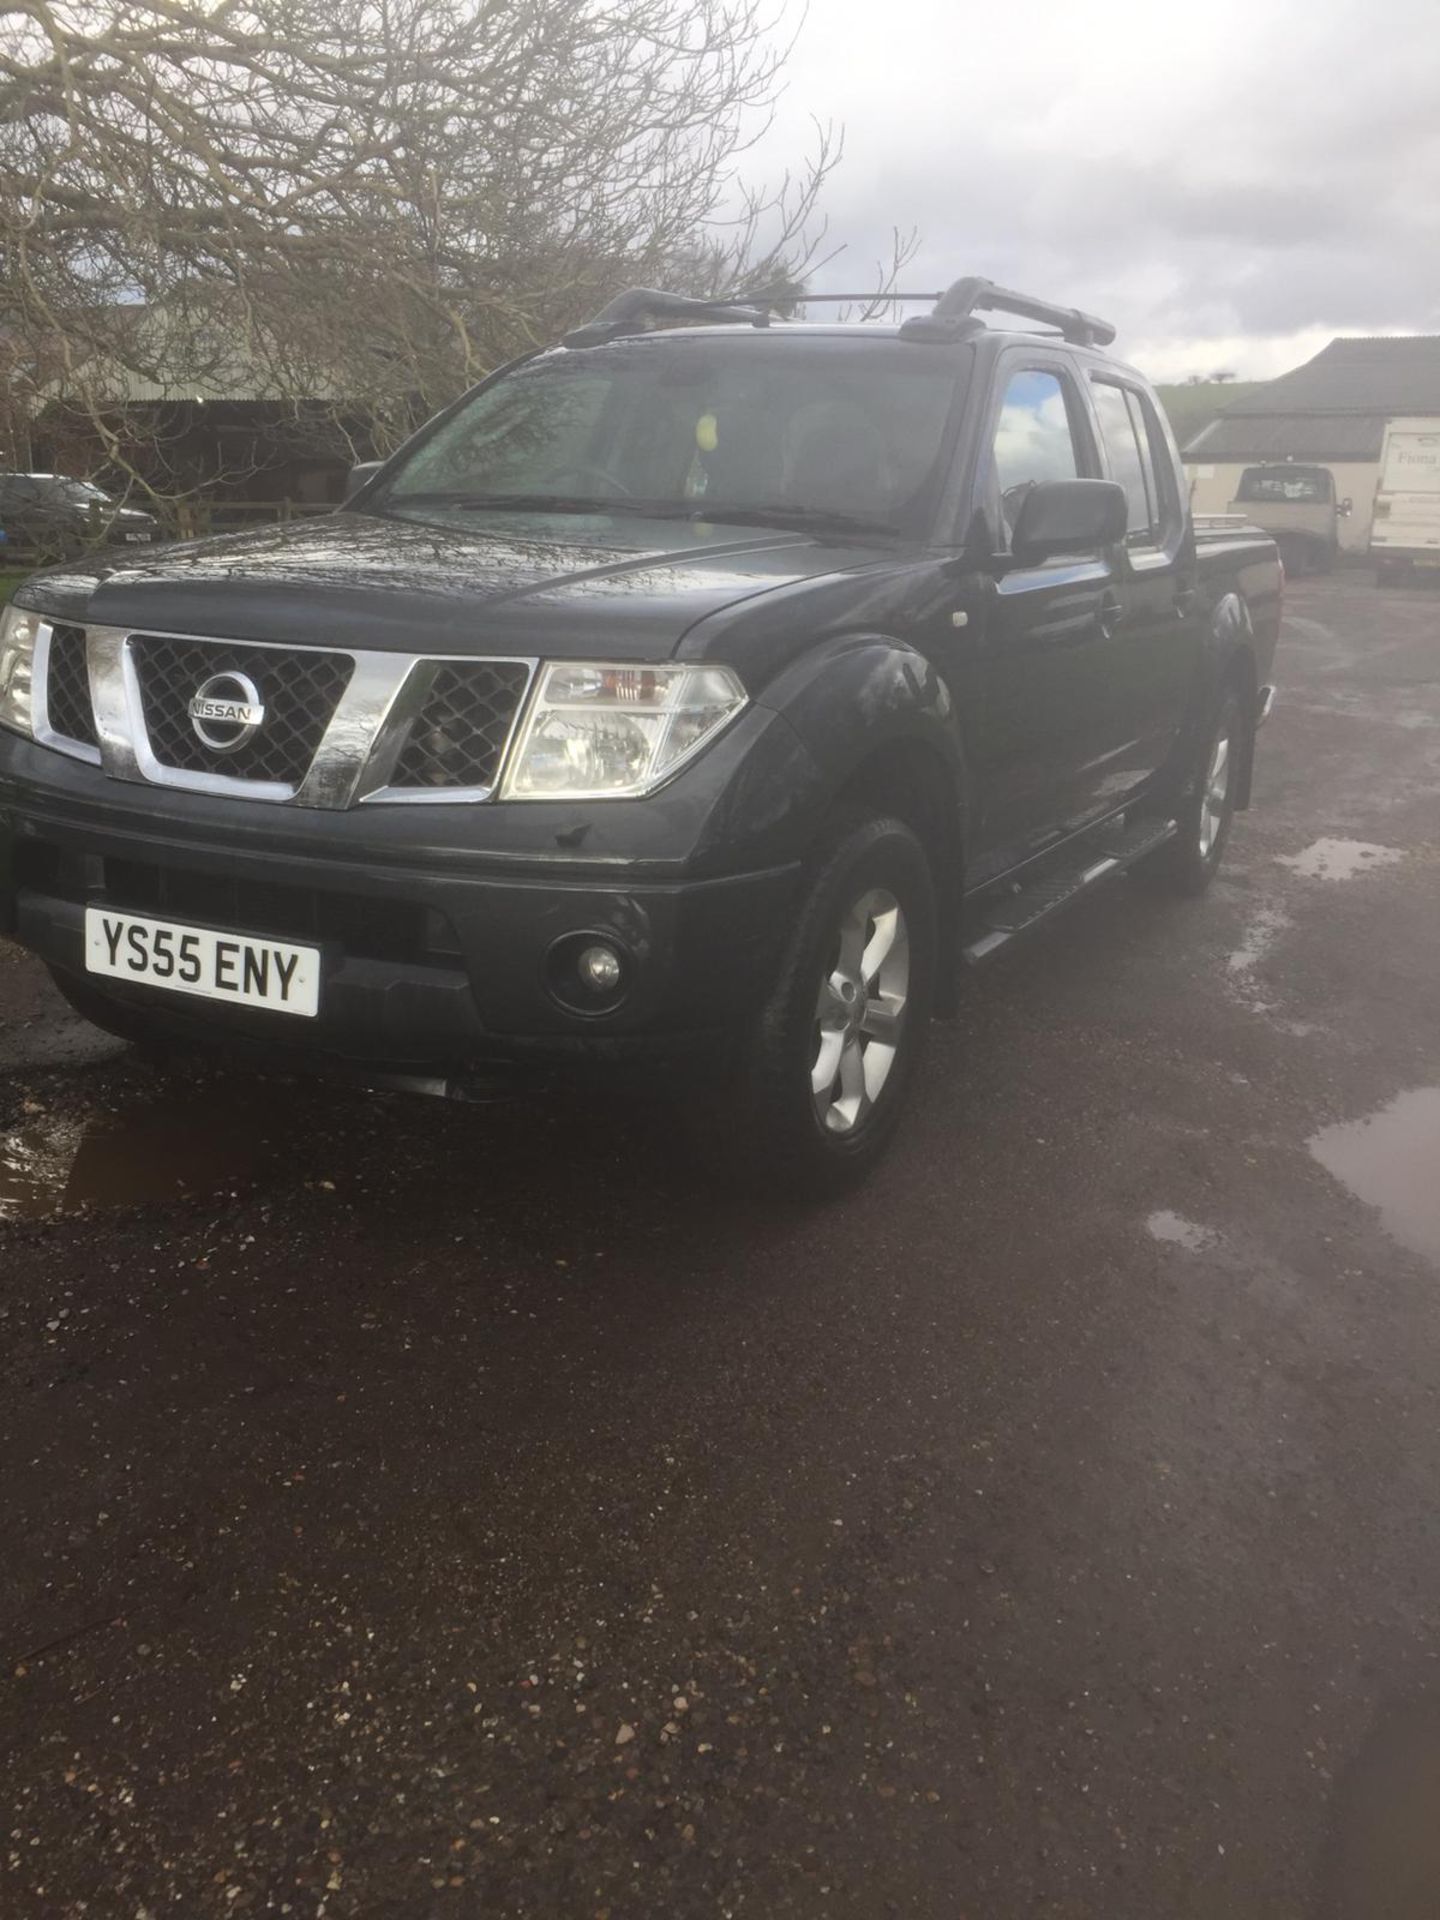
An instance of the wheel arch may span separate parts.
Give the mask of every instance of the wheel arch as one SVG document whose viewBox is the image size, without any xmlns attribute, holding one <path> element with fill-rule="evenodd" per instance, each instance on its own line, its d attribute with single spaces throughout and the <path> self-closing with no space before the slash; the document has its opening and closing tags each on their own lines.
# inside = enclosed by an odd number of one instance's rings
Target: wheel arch
<svg viewBox="0 0 1440 1920">
<path fill-rule="evenodd" d="M 963 861 L 962 813 L 953 772 L 931 740 L 912 736 L 894 738 L 874 748 L 856 765 L 831 798 L 830 809 L 840 806 L 865 806 L 894 815 L 912 828 L 925 848 L 935 876 L 937 892 L 942 898 L 958 887 Z"/>
<path fill-rule="evenodd" d="M 1259 694 L 1259 678 L 1252 617 L 1243 593 L 1237 589 L 1223 595 L 1217 604 L 1212 622 L 1214 649 L 1212 675 L 1214 698 L 1232 690 L 1238 695 L 1247 721 L 1236 801 L 1237 810 L 1245 810 L 1250 806 L 1255 754 L 1255 715 Z"/>
<path fill-rule="evenodd" d="M 940 983 L 949 980 L 962 891 L 969 785 L 961 726 L 948 686 L 932 662 L 912 646 L 884 635 L 861 635 L 817 651 L 765 692 L 766 703 L 775 705 L 799 735 L 821 772 L 806 831 L 810 847 L 818 846 L 838 809 L 863 809 L 895 815 L 913 829 L 926 851 L 934 881 L 942 943 Z"/>
</svg>

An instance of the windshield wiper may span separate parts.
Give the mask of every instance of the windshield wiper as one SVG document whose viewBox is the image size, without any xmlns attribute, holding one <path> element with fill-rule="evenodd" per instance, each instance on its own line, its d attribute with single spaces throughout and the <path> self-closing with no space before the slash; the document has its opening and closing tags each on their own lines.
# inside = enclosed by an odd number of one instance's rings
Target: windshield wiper
<svg viewBox="0 0 1440 1920">
<path fill-rule="evenodd" d="M 452 506 L 467 512 L 501 511 L 550 512 L 568 514 L 641 514 L 652 516 L 663 510 L 650 503 L 639 502 L 623 497 L 598 497 L 542 493 L 487 493 L 454 490 L 392 496 L 378 503 L 393 510 L 414 506 Z"/>
<path fill-rule="evenodd" d="M 716 502 L 695 504 L 692 517 L 741 525 L 772 526 L 782 529 L 807 532 L 899 537 L 902 530 L 889 521 L 837 511 L 776 503 L 751 506 Z"/>
<path fill-rule="evenodd" d="M 805 532 L 898 538 L 902 531 L 889 521 L 831 510 L 778 503 L 747 504 L 706 501 L 702 498 L 678 500 L 645 500 L 626 496 L 604 497 L 534 493 L 484 493 L 455 490 L 444 492 L 417 493 L 383 500 L 376 505 L 394 510 L 410 507 L 452 506 L 466 512 L 505 511 L 604 515 L 726 523 Z"/>
</svg>

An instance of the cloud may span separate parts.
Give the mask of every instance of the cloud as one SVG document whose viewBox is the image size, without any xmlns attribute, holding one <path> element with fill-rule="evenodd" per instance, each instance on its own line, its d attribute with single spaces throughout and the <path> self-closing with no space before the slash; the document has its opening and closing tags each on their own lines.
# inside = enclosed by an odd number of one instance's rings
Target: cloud
<svg viewBox="0 0 1440 1920">
<path fill-rule="evenodd" d="M 772 173 L 795 159 L 812 117 L 845 123 L 846 154 L 826 198 L 831 232 L 847 249 L 816 281 L 820 291 L 869 280 L 894 228 L 919 228 L 924 244 L 906 279 L 936 288 L 970 270 L 1103 313 L 1120 323 L 1123 351 L 1177 374 L 1230 363 L 1243 374 L 1276 372 L 1293 346 L 1340 332 L 1440 331 L 1440 11 L 1431 0 L 1394 0 L 1373 25 L 1347 0 L 1221 0 L 1177 10 L 1146 0 L 1024 0 L 986 11 L 950 0 L 814 0 L 795 48 L 787 97 L 754 162 Z"/>
</svg>

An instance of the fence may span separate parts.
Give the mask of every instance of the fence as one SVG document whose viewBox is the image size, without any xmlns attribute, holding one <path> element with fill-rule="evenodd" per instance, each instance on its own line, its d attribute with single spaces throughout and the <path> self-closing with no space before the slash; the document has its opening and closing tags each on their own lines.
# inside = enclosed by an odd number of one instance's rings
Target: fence
<svg viewBox="0 0 1440 1920">
<path fill-rule="evenodd" d="M 157 510 L 164 538 L 187 539 L 220 532 L 231 532 L 258 525 L 290 522 L 297 519 L 333 512 L 339 502 L 303 502 L 286 499 L 259 501 L 223 499 L 179 501 L 162 505 Z"/>
</svg>

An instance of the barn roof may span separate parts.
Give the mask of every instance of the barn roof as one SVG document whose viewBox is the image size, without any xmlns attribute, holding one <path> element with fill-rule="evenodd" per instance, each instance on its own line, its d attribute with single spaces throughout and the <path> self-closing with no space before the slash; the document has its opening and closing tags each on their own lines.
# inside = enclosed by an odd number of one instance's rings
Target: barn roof
<svg viewBox="0 0 1440 1920">
<path fill-rule="evenodd" d="M 1208 461 L 1279 459 L 1362 461 L 1380 459 L 1387 414 L 1315 414 L 1233 415 L 1227 411 L 1194 437 L 1185 448 L 1185 458 Z"/>
<path fill-rule="evenodd" d="M 1386 420 L 1398 416 L 1440 416 L 1440 335 L 1338 338 L 1308 362 L 1277 379 L 1239 396 L 1185 446 L 1186 457 L 1208 460 L 1289 457 L 1301 459 L 1366 460 L 1380 457 Z"/>
</svg>

